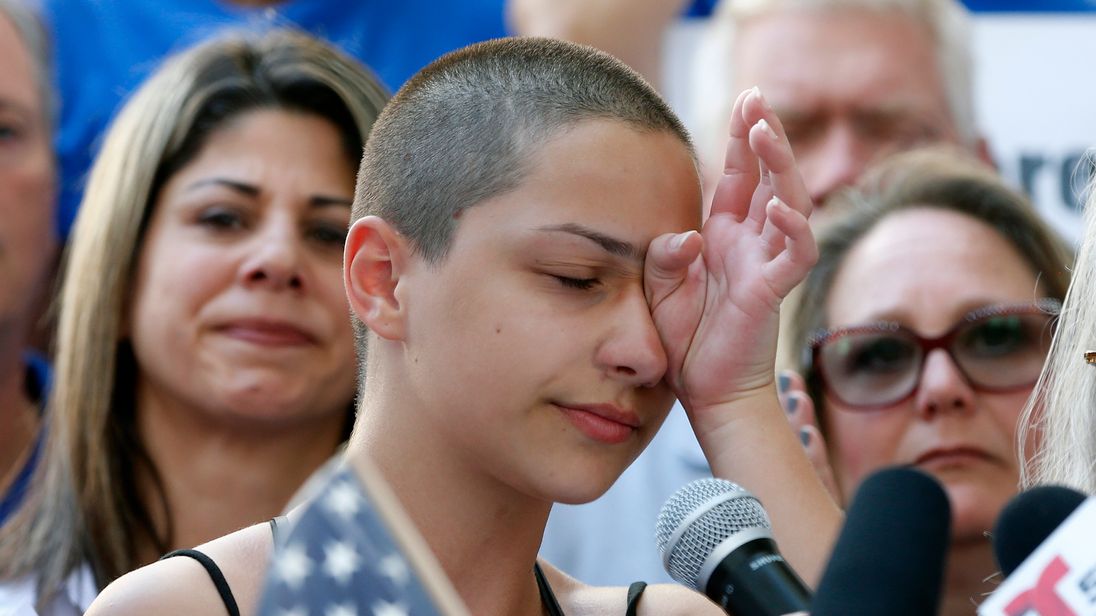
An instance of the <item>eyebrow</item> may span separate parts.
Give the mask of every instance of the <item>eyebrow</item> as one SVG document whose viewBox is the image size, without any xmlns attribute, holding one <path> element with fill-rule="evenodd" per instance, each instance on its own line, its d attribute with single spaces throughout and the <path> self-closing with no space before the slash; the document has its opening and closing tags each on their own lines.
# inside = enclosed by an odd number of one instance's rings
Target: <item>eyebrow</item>
<svg viewBox="0 0 1096 616">
<path fill-rule="evenodd" d="M 5 97 L 4 95 L 0 95 L 0 111 L 11 111 L 28 116 L 33 116 L 32 110 L 20 101 Z"/>
<path fill-rule="evenodd" d="M 538 228 L 539 231 L 548 232 L 562 232 L 585 238 L 595 243 L 603 249 L 613 255 L 631 260 L 643 262 L 644 256 L 644 251 L 629 242 L 615 238 L 577 223 L 565 223 L 563 224 L 546 226 Z"/>
<path fill-rule="evenodd" d="M 224 178 L 206 178 L 194 182 L 187 186 L 183 191 L 188 192 L 210 185 L 221 186 L 253 198 L 260 196 L 261 190 L 258 186 Z M 329 195 L 314 195 L 309 198 L 310 205 L 314 207 L 341 206 L 352 207 L 352 200 Z"/>
</svg>

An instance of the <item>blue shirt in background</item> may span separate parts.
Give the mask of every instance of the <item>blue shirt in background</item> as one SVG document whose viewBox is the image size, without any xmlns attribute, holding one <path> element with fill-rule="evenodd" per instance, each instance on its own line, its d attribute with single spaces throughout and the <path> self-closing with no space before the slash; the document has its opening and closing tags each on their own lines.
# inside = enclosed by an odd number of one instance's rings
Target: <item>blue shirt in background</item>
<svg viewBox="0 0 1096 616">
<path fill-rule="evenodd" d="M 22 502 L 41 455 L 44 440 L 45 428 L 40 429 L 32 450 L 19 473 L 6 493 L 0 494 L 0 527 L 18 508 Z M 51 372 L 48 363 L 39 356 L 29 353 L 24 356 L 26 371 L 26 389 L 32 401 L 36 402 L 40 409 L 44 409 L 51 382 Z"/>
<path fill-rule="evenodd" d="M 131 92 L 156 69 L 164 57 L 227 30 L 261 31 L 276 27 L 293 27 L 320 37 L 369 66 L 389 89 L 395 90 L 416 71 L 444 53 L 478 41 L 505 36 L 504 0 L 462 0 L 453 3 L 434 0 L 288 0 L 267 8 L 244 8 L 219 0 L 39 0 L 55 46 L 56 84 L 61 104 L 55 143 L 60 163 L 61 186 L 57 225 L 60 236 L 65 239 L 74 219 L 90 168 L 106 127 Z"/>
</svg>

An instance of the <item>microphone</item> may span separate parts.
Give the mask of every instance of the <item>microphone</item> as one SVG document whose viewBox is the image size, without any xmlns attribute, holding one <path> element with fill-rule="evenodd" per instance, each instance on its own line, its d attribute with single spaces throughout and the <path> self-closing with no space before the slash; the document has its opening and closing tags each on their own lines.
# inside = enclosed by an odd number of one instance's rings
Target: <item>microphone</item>
<svg viewBox="0 0 1096 616">
<path fill-rule="evenodd" d="M 925 473 L 908 468 L 888 468 L 870 475 L 859 487 L 847 511 L 847 518 L 815 594 L 811 616 L 925 616 L 938 613 L 946 552 L 949 546 L 951 518 L 949 500 L 937 481 Z"/>
<path fill-rule="evenodd" d="M 980 616 L 1024 616 L 1030 614 L 1064 614 L 1078 616 L 1096 614 L 1096 501 L 1068 488 L 1045 486 L 1027 491 L 1015 497 L 1002 511 L 995 526 L 993 540 L 995 555 L 1002 570 L 1008 577 L 978 609 Z"/>
<path fill-rule="evenodd" d="M 781 556 L 772 537 L 768 516 L 756 497 L 736 484 L 722 479 L 706 478 L 694 481 L 678 490 L 662 507 L 656 523 L 656 541 L 666 569 L 675 580 L 706 595 L 728 612 L 740 616 L 777 616 L 809 610 L 811 592 Z"/>
<path fill-rule="evenodd" d="M 1010 501 L 1001 512 L 995 525 L 992 537 L 995 557 L 1003 574 L 1006 578 L 1053 533 L 1085 500 L 1086 495 L 1071 489 L 1059 486 L 1039 486 L 1019 494 Z"/>
</svg>

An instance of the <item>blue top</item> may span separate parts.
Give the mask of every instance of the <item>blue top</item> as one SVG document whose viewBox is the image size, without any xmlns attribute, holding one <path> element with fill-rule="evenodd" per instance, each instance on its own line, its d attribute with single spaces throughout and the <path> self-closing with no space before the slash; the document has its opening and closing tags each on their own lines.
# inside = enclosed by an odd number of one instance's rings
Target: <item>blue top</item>
<svg viewBox="0 0 1096 616">
<path fill-rule="evenodd" d="M 2 525 L 21 504 L 41 454 L 45 430 L 40 430 L 32 449 L 23 467 L 6 493 L 0 495 L 0 525 Z M 32 400 L 39 404 L 40 409 L 44 407 L 51 381 L 51 374 L 49 366 L 44 359 L 36 355 L 28 353 L 25 357 L 26 369 L 26 388 Z"/>
<path fill-rule="evenodd" d="M 261 31 L 275 27 L 291 27 L 309 32 L 329 42 L 371 67 L 389 89 L 396 89 L 415 72 L 444 53 L 478 41 L 505 36 L 504 0 L 467 0 L 440 2 L 436 0 L 286 0 L 270 8 L 245 8 L 220 0 L 40 0 L 55 48 L 56 86 L 61 103 L 55 142 L 60 164 L 61 188 L 56 227 L 61 237 L 65 239 L 75 216 L 91 164 L 109 122 L 126 98 L 158 65 L 164 57 L 226 30 Z"/>
</svg>

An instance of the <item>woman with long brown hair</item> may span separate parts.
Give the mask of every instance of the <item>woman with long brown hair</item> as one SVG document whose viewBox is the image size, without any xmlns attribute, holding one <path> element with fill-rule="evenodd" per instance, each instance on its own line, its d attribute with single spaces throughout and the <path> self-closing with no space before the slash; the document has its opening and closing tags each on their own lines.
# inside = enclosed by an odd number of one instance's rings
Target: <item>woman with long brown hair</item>
<svg viewBox="0 0 1096 616">
<path fill-rule="evenodd" d="M 387 94 L 364 68 L 320 41 L 298 34 L 275 32 L 256 38 L 230 37 L 203 44 L 168 61 L 128 102 L 111 128 L 92 173 L 68 253 L 60 304 L 55 385 L 48 413 L 46 454 L 25 506 L 0 533 L 0 596 L 64 610 L 84 610 L 98 587 L 176 547 L 189 546 L 278 513 L 307 476 L 333 454 L 349 433 L 355 384 L 353 340 L 340 275 L 342 254 L 360 151 Z"/>
</svg>

